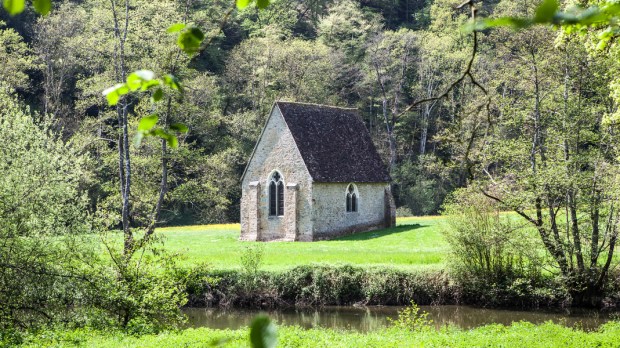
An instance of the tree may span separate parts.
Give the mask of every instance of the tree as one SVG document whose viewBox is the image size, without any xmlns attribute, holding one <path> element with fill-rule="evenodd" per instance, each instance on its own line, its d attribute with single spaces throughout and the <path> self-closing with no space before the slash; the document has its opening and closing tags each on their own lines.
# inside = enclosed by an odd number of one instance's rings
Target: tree
<svg viewBox="0 0 620 348">
<path fill-rule="evenodd" d="M 556 49 L 551 45 L 556 35 L 546 27 L 536 27 L 507 36 L 498 31 L 495 35 L 495 53 L 509 63 L 498 71 L 502 77 L 494 81 L 497 101 L 496 117 L 479 129 L 485 129 L 486 133 L 479 132 L 473 143 L 475 150 L 470 153 L 469 163 L 472 183 L 488 197 L 498 202 L 506 209 L 513 210 L 536 230 L 545 250 L 572 293 L 576 303 L 595 303 L 604 291 L 613 261 L 618 233 L 618 183 L 617 125 L 604 117 L 617 111 L 617 106 L 608 96 L 610 75 L 607 68 L 611 63 L 609 57 L 589 55 L 576 35 L 568 35 Z M 503 8 L 507 11 L 522 11 L 526 5 L 505 2 Z"/>
<path fill-rule="evenodd" d="M 38 68 L 35 58 L 31 50 L 20 35 L 14 30 L 10 28 L 5 28 L 5 23 L 0 20 L 0 81 L 4 81 L 4 88 L 9 87 L 13 90 L 19 90 L 24 91 L 30 89 L 30 84 L 28 72 Z"/>
<path fill-rule="evenodd" d="M 386 132 L 386 142 L 389 147 L 389 167 L 391 172 L 395 171 L 398 159 L 397 127 L 402 115 L 402 108 L 407 104 L 411 81 L 411 77 L 414 57 L 417 51 L 417 38 L 414 33 L 406 29 L 402 29 L 396 32 L 386 31 L 380 34 L 371 41 L 368 46 L 367 69 L 367 79 L 373 82 L 368 83 L 375 85 L 381 102 L 381 107 L 384 125 Z"/>
<path fill-rule="evenodd" d="M 75 260 L 90 257 L 91 251 L 84 237 L 91 232 L 92 226 L 87 213 L 86 178 L 82 169 L 88 157 L 84 155 L 72 144 L 66 144 L 54 132 L 48 119 L 33 113 L 6 92 L 7 87 L 0 87 L 0 140 L 3 146 L 0 156 L 0 331 L 31 327 L 43 322 L 50 323 L 65 315 L 66 307 L 79 303 L 79 296 L 76 289 L 83 280 L 75 269 L 80 267 Z M 32 119 L 40 119 L 41 123 L 35 123 Z"/>
</svg>

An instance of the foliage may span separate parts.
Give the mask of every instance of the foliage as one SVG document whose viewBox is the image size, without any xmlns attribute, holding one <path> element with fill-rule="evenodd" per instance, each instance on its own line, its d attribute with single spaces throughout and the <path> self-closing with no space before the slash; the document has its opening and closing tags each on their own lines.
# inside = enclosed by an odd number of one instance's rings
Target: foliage
<svg viewBox="0 0 620 348">
<path fill-rule="evenodd" d="M 416 303 L 412 301 L 409 306 L 403 309 L 398 311 L 398 318 L 390 320 L 393 325 L 401 329 L 413 331 L 420 331 L 432 329 L 433 320 L 427 318 L 429 313 L 420 310 Z"/>
<path fill-rule="evenodd" d="M 467 281 L 477 281 L 484 284 L 503 283 L 509 283 L 516 278 L 539 279 L 541 275 L 541 259 L 537 245 L 536 236 L 517 222 L 514 216 L 502 214 L 499 210 L 500 206 L 488 198 L 471 190 L 459 190 L 454 192 L 452 197 L 444 207 L 443 213 L 446 217 L 447 227 L 444 232 L 447 241 L 450 246 L 450 265 L 453 269 L 455 276 L 462 277 Z"/>
<path fill-rule="evenodd" d="M 396 192 L 398 199 L 398 204 L 409 209 L 413 215 L 422 216 L 437 213 L 449 192 L 454 189 L 456 179 L 451 171 L 440 164 L 437 157 L 433 155 L 419 156 L 418 161 L 403 161 L 393 175 L 394 179 L 399 184 L 396 188 Z"/>
<path fill-rule="evenodd" d="M 3 145 L 0 158 L 0 331 L 34 326 L 59 320 L 65 315 L 65 308 L 80 302 L 75 290 L 83 281 L 76 269 L 80 267 L 78 260 L 83 257 L 89 257 L 93 254 L 84 239 L 92 227 L 85 209 L 87 202 L 85 191 L 88 179 L 81 168 L 89 159 L 71 144 L 65 144 L 53 131 L 49 119 L 32 112 L 9 95 L 0 86 L 0 141 Z"/>
<path fill-rule="evenodd" d="M 387 267 L 364 267 L 343 264 L 339 265 L 305 265 L 277 271 L 261 271 L 256 279 L 248 279 L 247 274 L 238 270 L 218 270 L 196 267 L 192 269 L 193 280 L 186 290 L 189 297 L 188 305 L 198 307 L 277 308 L 291 306 L 310 306 L 317 307 L 333 305 L 409 305 L 412 300 L 418 304 L 433 305 L 464 304 L 524 308 L 557 307 L 571 305 L 571 296 L 558 280 L 548 277 L 543 277 L 539 280 L 520 278 L 500 283 L 482 282 L 477 283 L 440 271 L 400 270 Z M 612 302 L 617 290 L 610 290 L 607 294 Z"/>
<path fill-rule="evenodd" d="M 153 239 L 139 251 L 139 255 L 129 260 L 124 260 L 122 245 L 118 244 L 118 239 L 111 236 L 102 236 L 102 243 L 109 254 L 97 261 L 87 273 L 92 285 L 87 292 L 87 304 L 93 308 L 91 315 L 95 318 L 90 325 L 96 327 L 105 328 L 110 326 L 121 328 L 133 334 L 145 334 L 178 327 L 185 319 L 179 309 L 188 301 L 184 291 L 187 281 L 186 274 L 180 272 L 176 266 L 179 255 L 166 252 L 162 247 L 161 240 Z"/>
<path fill-rule="evenodd" d="M 369 11 L 363 11 L 361 7 L 357 2 L 351 1 L 340 1 L 334 3 L 329 9 L 329 14 L 322 18 L 318 26 L 319 36 L 320 40 L 328 46 L 343 51 L 348 60 L 358 63 L 365 53 L 365 46 L 369 39 L 377 32 L 381 29 L 381 21 L 380 17 Z"/>
<path fill-rule="evenodd" d="M 13 28 L 5 28 L 5 23 L 0 20 L 0 81 L 3 81 L 4 88 L 8 87 L 13 90 L 19 89 L 23 91 L 29 89 L 31 83 L 29 80 L 28 72 L 37 68 L 37 65 L 31 49 L 23 40 L 23 39 Z"/>
<path fill-rule="evenodd" d="M 19 14 L 25 10 L 26 0 L 3 0 L 3 6 L 6 11 L 11 15 L 15 15 Z M 45 15 L 49 13 L 52 7 L 52 0 L 32 0 L 32 4 L 36 12 L 42 15 Z"/>
<path fill-rule="evenodd" d="M 398 328 L 391 328 L 365 333 L 324 329 L 306 329 L 299 327 L 280 327 L 278 331 L 278 340 L 280 345 L 290 347 L 401 347 L 405 345 L 413 347 L 468 347 L 477 346 L 538 347 L 542 348 L 553 347 L 615 347 L 620 337 L 620 323 L 612 322 L 603 325 L 599 330 L 588 332 L 548 322 L 540 325 L 523 322 L 519 322 L 508 326 L 496 324 L 466 330 L 449 327 L 438 330 L 404 331 Z M 95 345 L 101 347 L 139 347 L 186 346 L 196 345 L 209 346 L 215 343 L 227 347 L 247 346 L 248 329 L 234 330 L 220 330 L 201 328 L 138 337 L 116 332 L 101 332 L 80 330 L 72 331 L 59 331 L 29 338 L 24 347 L 59 346 L 68 342 L 76 342 L 85 346 Z"/>
<path fill-rule="evenodd" d="M 277 330 L 274 323 L 265 315 L 260 315 L 255 318 L 252 322 L 250 326 L 250 340 L 252 347 L 257 348 L 272 348 L 277 346 Z"/>
<path fill-rule="evenodd" d="M 604 49 L 620 32 L 618 25 L 618 20 L 620 17 L 620 5 L 615 1 L 602 1 L 590 7 L 586 8 L 576 5 L 570 7 L 565 11 L 560 11 L 560 1 L 556 0 L 543 0 L 536 8 L 533 17 L 519 17 L 513 16 L 488 19 L 483 19 L 472 24 L 470 28 L 476 30 L 483 30 L 489 28 L 505 26 L 520 29 L 542 24 L 553 24 L 561 27 L 568 33 L 575 33 L 586 34 L 589 28 L 595 28 L 598 32 L 597 36 L 599 40 L 597 47 L 599 49 Z"/>
<path fill-rule="evenodd" d="M 255 245 L 246 246 L 240 258 L 241 265 L 243 270 L 249 275 L 255 278 L 263 262 L 263 257 L 265 248 L 263 244 L 253 244 Z"/>
</svg>

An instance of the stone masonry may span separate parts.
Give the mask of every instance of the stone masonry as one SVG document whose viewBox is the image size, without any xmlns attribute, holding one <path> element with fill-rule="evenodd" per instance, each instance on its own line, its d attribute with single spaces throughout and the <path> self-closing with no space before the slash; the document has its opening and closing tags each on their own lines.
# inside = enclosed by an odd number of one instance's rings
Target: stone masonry
<svg viewBox="0 0 620 348">
<path fill-rule="evenodd" d="M 290 124 L 292 116 L 284 116 L 281 107 L 302 107 L 306 105 L 313 107 L 313 111 L 343 112 L 346 116 L 351 118 L 352 109 L 343 109 L 306 104 L 276 103 L 273 108 L 244 173 L 242 180 L 241 219 L 241 240 L 271 241 L 277 240 L 290 241 L 310 241 L 330 238 L 346 234 L 393 226 L 394 207 L 385 173 L 379 178 L 380 182 L 322 182 L 314 179 L 305 162 L 317 160 L 314 155 L 312 159 L 305 148 L 305 159 L 299 147 L 299 135 L 291 132 Z M 275 170 L 280 174 L 284 183 L 284 216 L 269 216 L 269 182 Z M 347 189 L 350 183 L 354 184 L 358 200 L 358 208 L 356 212 L 346 212 Z M 316 171 L 320 161 L 311 169 Z"/>
</svg>

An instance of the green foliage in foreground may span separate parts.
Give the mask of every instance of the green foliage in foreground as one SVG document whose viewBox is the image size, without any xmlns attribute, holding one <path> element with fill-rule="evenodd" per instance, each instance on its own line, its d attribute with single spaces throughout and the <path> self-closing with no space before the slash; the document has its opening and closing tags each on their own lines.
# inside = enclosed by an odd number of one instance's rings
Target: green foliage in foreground
<svg viewBox="0 0 620 348">
<path fill-rule="evenodd" d="M 278 327 L 278 337 L 279 347 L 483 347 L 620 347 L 620 322 L 609 322 L 594 332 L 586 332 L 551 323 L 539 325 L 523 322 L 519 322 L 507 327 L 499 324 L 490 325 L 470 330 L 463 330 L 451 327 L 436 331 L 430 328 L 415 331 L 392 328 L 369 333 L 345 332 L 326 329 L 305 330 L 298 327 Z M 53 332 L 31 338 L 24 346 L 29 347 L 173 347 L 204 347 L 219 343 L 225 347 L 249 347 L 249 330 L 217 330 L 201 328 L 138 337 L 115 333 L 101 333 L 85 331 Z"/>
<path fill-rule="evenodd" d="M 353 235 L 334 240 L 309 243 L 297 243 L 281 242 L 261 243 L 264 247 L 261 267 L 265 270 L 284 270 L 295 266 L 316 263 L 344 263 L 367 266 L 387 266 L 406 269 L 440 269 L 444 267 L 448 248 L 440 231 L 443 219 L 438 217 L 399 218 L 397 227 Z M 173 252 L 182 252 L 187 258 L 180 263 L 189 266 L 207 262 L 213 269 L 228 270 L 241 268 L 241 259 L 246 248 L 257 243 L 239 241 L 239 224 L 228 224 L 226 225 L 192 226 L 157 229 L 165 238 L 166 249 Z"/>
</svg>

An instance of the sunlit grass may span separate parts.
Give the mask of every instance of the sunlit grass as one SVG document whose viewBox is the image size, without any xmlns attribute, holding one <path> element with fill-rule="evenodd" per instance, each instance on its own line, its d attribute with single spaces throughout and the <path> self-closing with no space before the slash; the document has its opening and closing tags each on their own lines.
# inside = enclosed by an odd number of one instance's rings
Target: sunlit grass
<svg viewBox="0 0 620 348">
<path fill-rule="evenodd" d="M 310 263 L 346 263 L 367 266 L 386 266 L 411 269 L 439 269 L 444 267 L 448 248 L 441 233 L 442 217 L 426 217 L 398 218 L 397 227 L 352 235 L 329 241 L 309 242 L 276 242 L 264 243 L 264 269 L 279 270 Z M 179 252 L 183 255 L 181 263 L 187 265 L 206 263 L 217 269 L 235 269 L 240 267 L 239 259 L 246 247 L 257 243 L 239 241 L 240 229 L 239 224 L 219 224 L 162 228 L 157 230 L 165 237 L 165 244 L 168 250 Z"/>
</svg>

